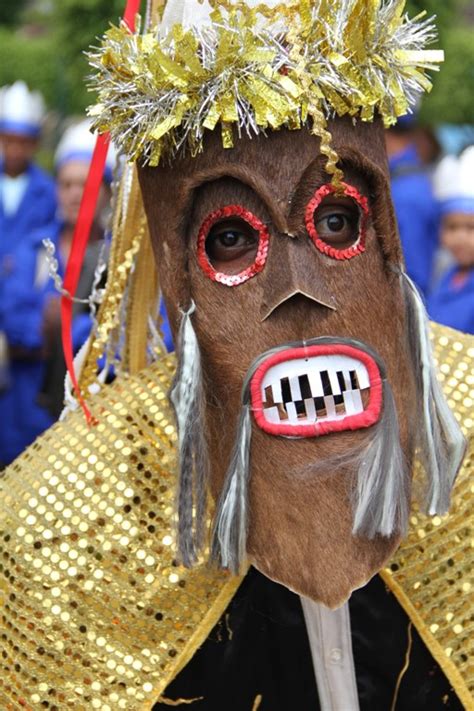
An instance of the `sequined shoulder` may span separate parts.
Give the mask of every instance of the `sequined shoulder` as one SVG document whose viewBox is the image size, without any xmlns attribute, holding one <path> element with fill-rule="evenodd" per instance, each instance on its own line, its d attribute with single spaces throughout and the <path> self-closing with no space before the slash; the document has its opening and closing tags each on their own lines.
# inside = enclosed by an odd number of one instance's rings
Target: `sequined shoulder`
<svg viewBox="0 0 474 711">
<path fill-rule="evenodd" d="M 472 616 L 473 598 L 472 572 L 474 565 L 472 515 L 473 511 L 474 403 L 474 337 L 432 323 L 433 346 L 445 395 L 468 440 L 468 451 L 454 488 L 449 516 L 424 517 L 415 507 L 411 513 L 409 533 L 388 567 L 383 571 L 382 576 L 411 618 L 428 647 L 448 678 L 466 708 L 474 709 L 474 640 Z"/>
<path fill-rule="evenodd" d="M 6 470 L 0 482 L 0 597 L 2 612 L 2 634 L 0 640 L 0 709 L 48 708 L 52 711 L 71 709 L 149 709 L 208 634 L 227 605 L 241 580 L 202 566 L 190 571 L 178 566 L 173 558 L 173 493 L 175 485 L 175 427 L 166 397 L 175 361 L 170 356 L 134 377 L 122 378 L 90 401 L 98 424 L 89 428 L 79 410 L 51 428 Z"/>
</svg>

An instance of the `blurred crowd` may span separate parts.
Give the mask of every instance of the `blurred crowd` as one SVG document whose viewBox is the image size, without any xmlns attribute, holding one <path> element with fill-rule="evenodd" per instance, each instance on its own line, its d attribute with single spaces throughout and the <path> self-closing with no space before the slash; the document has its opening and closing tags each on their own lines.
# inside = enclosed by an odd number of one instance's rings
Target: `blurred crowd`
<svg viewBox="0 0 474 711">
<path fill-rule="evenodd" d="M 60 294 L 53 276 L 52 261 L 56 262 L 56 272 L 59 278 L 63 276 L 71 248 L 73 233 L 95 142 L 87 120 L 67 128 L 58 145 L 54 157 L 54 179 L 35 164 L 44 110 L 42 99 L 37 93 L 30 92 L 24 83 L 18 82 L 11 86 L 3 88 L 0 95 L 0 329 L 1 333 L 0 430 L 0 461 L 2 465 L 8 464 L 45 429 L 57 419 L 63 407 L 64 382 L 66 371 L 61 339 Z M 100 250 L 105 238 L 106 214 L 110 201 L 110 187 L 114 159 L 113 150 L 109 152 L 89 242 L 73 309 L 73 346 L 77 351 L 87 338 L 92 324 L 87 300 L 93 289 L 95 270 Z"/>
<path fill-rule="evenodd" d="M 68 127 L 59 141 L 54 158 L 54 177 L 47 174 L 35 163 L 35 155 L 39 145 L 44 112 L 43 100 L 21 81 L 0 90 L 0 467 L 8 464 L 45 429 L 57 419 L 63 407 L 65 368 L 61 339 L 59 279 L 53 279 L 52 252 L 57 264 L 57 274 L 62 277 L 69 256 L 74 228 L 94 145 L 87 120 Z M 387 131 L 387 148 L 392 184 L 392 192 L 408 273 L 421 291 L 431 319 L 466 332 L 474 333 L 474 146 L 465 148 L 460 155 L 443 155 L 434 133 L 418 129 L 415 117 L 410 115 Z M 88 299 L 97 286 L 96 268 L 99 254 L 107 245 L 107 213 L 110 207 L 112 170 L 115 158 L 110 149 L 88 247 L 74 306 L 73 343 L 76 352 L 86 340 L 92 327 Z"/>
<path fill-rule="evenodd" d="M 386 131 L 386 144 L 390 171 L 392 195 L 408 274 L 423 294 L 430 319 L 467 333 L 474 333 L 474 145 L 462 147 L 459 155 L 444 155 L 434 133 L 426 129 L 420 129 L 416 123 L 416 114 L 400 118 L 397 125 Z"/>
</svg>

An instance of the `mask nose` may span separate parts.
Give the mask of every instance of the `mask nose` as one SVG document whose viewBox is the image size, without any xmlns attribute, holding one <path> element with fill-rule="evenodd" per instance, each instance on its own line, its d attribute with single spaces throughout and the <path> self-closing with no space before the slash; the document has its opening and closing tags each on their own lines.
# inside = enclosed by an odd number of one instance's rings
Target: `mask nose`
<svg viewBox="0 0 474 711">
<path fill-rule="evenodd" d="M 265 271 L 264 295 L 260 309 L 260 316 L 262 323 L 280 306 L 294 297 L 303 297 L 326 309 L 337 310 L 337 303 L 327 284 L 327 276 L 318 256 L 309 240 L 302 237 L 292 238 L 286 235 L 277 235 L 272 244 Z"/>
</svg>

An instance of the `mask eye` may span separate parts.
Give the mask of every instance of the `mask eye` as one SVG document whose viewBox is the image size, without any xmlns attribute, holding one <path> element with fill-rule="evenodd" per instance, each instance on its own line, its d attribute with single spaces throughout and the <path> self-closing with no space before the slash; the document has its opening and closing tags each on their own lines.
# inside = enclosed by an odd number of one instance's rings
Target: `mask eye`
<svg viewBox="0 0 474 711">
<path fill-rule="evenodd" d="M 239 272 L 254 262 L 258 247 L 259 238 L 258 234 L 249 224 L 242 220 L 234 218 L 217 222 L 210 230 L 205 242 L 205 248 L 209 261 L 217 271 L 224 270 L 228 273 Z"/>
<path fill-rule="evenodd" d="M 205 274 L 215 281 L 231 286 L 239 285 L 259 273 L 264 267 L 268 251 L 269 234 L 268 229 L 253 213 L 238 205 L 230 205 L 215 211 L 209 215 L 201 226 L 198 237 L 198 261 Z"/>
<path fill-rule="evenodd" d="M 331 185 L 325 185 L 318 189 L 308 204 L 305 217 L 307 231 L 315 245 L 321 252 L 336 259 L 349 259 L 364 251 L 366 227 L 369 212 L 367 199 L 358 192 L 356 188 L 343 183 L 343 196 L 335 195 L 335 188 Z"/>
</svg>

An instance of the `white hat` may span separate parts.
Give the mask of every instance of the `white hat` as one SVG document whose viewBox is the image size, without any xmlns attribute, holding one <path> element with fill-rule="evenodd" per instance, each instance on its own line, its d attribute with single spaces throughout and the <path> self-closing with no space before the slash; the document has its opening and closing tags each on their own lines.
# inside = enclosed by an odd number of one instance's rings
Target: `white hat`
<svg viewBox="0 0 474 711">
<path fill-rule="evenodd" d="M 13 85 L 3 87 L 0 91 L 0 132 L 17 134 L 34 137 L 38 137 L 45 112 L 43 98 L 39 92 L 30 92 L 26 84 L 22 81 L 17 81 Z"/>
<path fill-rule="evenodd" d="M 459 158 L 449 155 L 442 159 L 437 168 L 434 175 L 434 186 L 435 194 L 440 203 L 441 210 L 443 214 L 455 212 L 474 214 L 474 145 L 464 150 Z"/>
<path fill-rule="evenodd" d="M 78 123 L 71 126 L 65 131 L 57 147 L 54 161 L 56 170 L 65 164 L 72 161 L 79 161 L 90 163 L 93 153 L 96 141 L 96 135 L 91 132 L 91 122 L 88 118 Z M 104 178 L 107 182 L 111 182 L 116 159 L 116 152 L 112 144 L 110 144 L 107 156 L 104 174 Z"/>
</svg>

